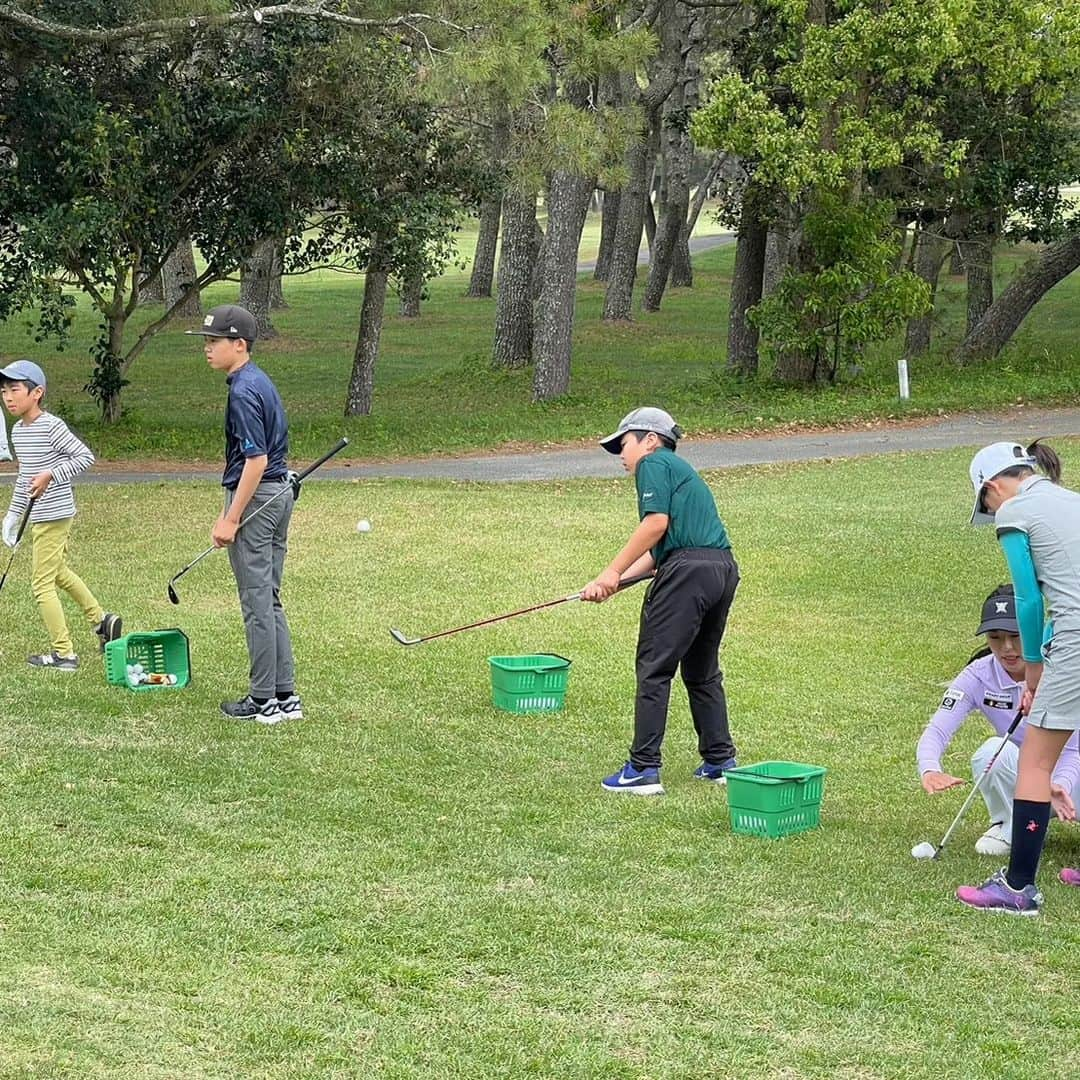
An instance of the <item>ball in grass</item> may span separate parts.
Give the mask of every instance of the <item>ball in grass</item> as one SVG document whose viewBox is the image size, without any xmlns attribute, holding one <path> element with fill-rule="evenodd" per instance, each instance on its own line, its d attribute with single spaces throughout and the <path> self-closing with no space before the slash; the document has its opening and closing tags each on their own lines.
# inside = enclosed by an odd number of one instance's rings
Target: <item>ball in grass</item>
<svg viewBox="0 0 1080 1080">
<path fill-rule="evenodd" d="M 364 533 L 370 532 L 373 529 L 370 521 L 366 519 L 362 519 L 357 522 L 356 528 L 357 532 Z"/>
<path fill-rule="evenodd" d="M 914 858 L 923 860 L 935 858 L 936 849 L 932 843 L 924 841 L 914 846 L 911 853 Z"/>
</svg>

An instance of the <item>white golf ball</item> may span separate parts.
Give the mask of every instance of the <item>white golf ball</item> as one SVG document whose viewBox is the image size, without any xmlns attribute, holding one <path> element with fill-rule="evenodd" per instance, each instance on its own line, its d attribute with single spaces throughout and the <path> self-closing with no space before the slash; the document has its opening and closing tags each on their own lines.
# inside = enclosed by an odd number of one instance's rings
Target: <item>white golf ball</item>
<svg viewBox="0 0 1080 1080">
<path fill-rule="evenodd" d="M 915 859 L 930 859 L 934 858 L 936 851 L 935 846 L 929 842 L 921 842 L 913 847 L 911 854 Z"/>
<path fill-rule="evenodd" d="M 356 528 L 358 532 L 364 533 L 372 531 L 372 524 L 366 519 L 362 519 L 357 522 Z"/>
</svg>

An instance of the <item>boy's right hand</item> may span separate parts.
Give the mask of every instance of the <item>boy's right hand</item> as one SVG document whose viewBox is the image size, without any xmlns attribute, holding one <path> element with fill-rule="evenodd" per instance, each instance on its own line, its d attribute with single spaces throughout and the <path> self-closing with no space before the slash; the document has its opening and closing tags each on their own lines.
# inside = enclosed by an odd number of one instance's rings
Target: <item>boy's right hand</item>
<svg viewBox="0 0 1080 1080">
<path fill-rule="evenodd" d="M 948 790 L 954 787 L 963 785 L 967 781 L 939 771 L 927 771 L 921 775 L 922 786 L 926 792 L 933 794 Z"/>
<path fill-rule="evenodd" d="M 608 568 L 582 589 L 581 594 L 582 600 L 592 602 L 602 602 L 618 591 L 621 580 L 621 574 Z"/>
<path fill-rule="evenodd" d="M 17 545 L 17 535 L 21 520 L 18 514 L 9 511 L 4 517 L 2 527 L 2 537 L 4 544 L 10 548 L 15 548 Z"/>
</svg>

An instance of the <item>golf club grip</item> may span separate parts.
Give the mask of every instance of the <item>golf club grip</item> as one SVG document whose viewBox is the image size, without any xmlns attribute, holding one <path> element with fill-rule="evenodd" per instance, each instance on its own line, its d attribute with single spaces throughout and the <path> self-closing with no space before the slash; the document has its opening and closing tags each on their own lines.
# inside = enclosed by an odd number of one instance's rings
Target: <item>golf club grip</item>
<svg viewBox="0 0 1080 1080">
<path fill-rule="evenodd" d="M 297 480 L 301 481 L 342 450 L 348 444 L 349 440 L 343 436 L 336 445 L 305 469 L 297 474 Z"/>
<path fill-rule="evenodd" d="M 648 572 L 648 573 L 637 575 L 620 581 L 617 591 L 621 591 L 623 589 L 641 582 L 654 578 L 655 572 Z"/>
<path fill-rule="evenodd" d="M 26 509 L 23 514 L 16 536 L 16 546 L 20 543 L 30 519 L 32 509 L 37 500 L 35 496 L 29 499 Z"/>
</svg>

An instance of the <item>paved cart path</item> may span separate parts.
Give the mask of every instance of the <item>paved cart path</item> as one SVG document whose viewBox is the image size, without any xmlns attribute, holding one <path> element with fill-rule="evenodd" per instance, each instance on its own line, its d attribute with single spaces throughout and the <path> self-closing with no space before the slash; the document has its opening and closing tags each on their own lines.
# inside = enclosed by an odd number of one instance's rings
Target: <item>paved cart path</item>
<svg viewBox="0 0 1080 1080">
<path fill-rule="evenodd" d="M 994 414 L 956 414 L 920 422 L 891 423 L 883 421 L 837 429 L 791 434 L 736 435 L 714 438 L 687 439 L 680 443 L 679 452 L 698 469 L 736 468 L 741 466 L 980 446 L 997 440 L 1080 434 L 1080 408 L 1040 409 L 1020 407 Z M 558 450 L 429 458 L 381 463 L 360 463 L 323 467 L 316 476 L 323 479 L 394 478 L 497 482 L 512 482 L 620 476 L 621 467 L 616 457 L 604 453 L 595 442 Z M 133 483 L 219 478 L 220 469 L 184 470 L 133 469 L 101 462 L 77 482 L 82 483 Z M 0 483 L 10 483 L 15 472 L 10 463 L 0 463 Z"/>
</svg>

